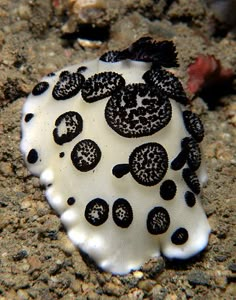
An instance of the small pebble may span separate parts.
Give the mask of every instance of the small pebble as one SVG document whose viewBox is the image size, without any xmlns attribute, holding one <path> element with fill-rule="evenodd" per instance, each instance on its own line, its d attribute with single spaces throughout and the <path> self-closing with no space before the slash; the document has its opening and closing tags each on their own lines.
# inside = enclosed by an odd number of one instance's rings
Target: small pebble
<svg viewBox="0 0 236 300">
<path fill-rule="evenodd" d="M 143 272 L 148 273 L 149 277 L 155 278 L 155 275 L 159 274 L 164 270 L 165 266 L 165 262 L 163 258 L 164 257 L 157 257 L 159 258 L 152 259 L 148 261 L 148 262 L 143 265 L 142 270 Z"/>
<path fill-rule="evenodd" d="M 143 272 L 139 271 L 135 271 L 133 274 L 134 277 L 138 279 L 141 279 L 143 276 Z"/>
<path fill-rule="evenodd" d="M 3 176 L 7 177 L 13 175 L 12 164 L 9 162 L 0 162 L 0 172 Z"/>
<path fill-rule="evenodd" d="M 103 289 L 104 293 L 118 297 L 124 294 L 124 290 L 122 286 L 117 286 L 117 285 L 110 282 L 107 282 L 103 287 Z"/>
<path fill-rule="evenodd" d="M 40 269 L 42 264 L 40 260 L 35 256 L 29 256 L 31 257 L 27 257 L 29 258 L 27 259 L 30 266 L 33 270 Z"/>
<path fill-rule="evenodd" d="M 13 255 L 13 260 L 15 261 L 19 261 L 27 257 L 28 256 L 28 252 L 25 250 L 21 250 L 15 255 Z"/>
<path fill-rule="evenodd" d="M 234 273 L 236 273 L 236 263 L 231 263 L 230 265 L 229 263 L 228 269 Z"/>
<path fill-rule="evenodd" d="M 205 273 L 201 271 L 192 271 L 188 276 L 187 278 L 190 285 L 194 286 L 198 285 L 209 286 L 210 282 L 210 280 L 209 276 Z"/>
<path fill-rule="evenodd" d="M 149 292 L 152 290 L 156 283 L 156 281 L 148 279 L 147 280 L 143 280 L 138 283 L 138 287 L 141 289 L 146 291 Z"/>
<path fill-rule="evenodd" d="M 21 300 L 28 300 L 29 299 L 29 295 L 28 294 L 25 290 L 21 289 L 20 288 L 17 292 L 18 299 Z"/>
</svg>

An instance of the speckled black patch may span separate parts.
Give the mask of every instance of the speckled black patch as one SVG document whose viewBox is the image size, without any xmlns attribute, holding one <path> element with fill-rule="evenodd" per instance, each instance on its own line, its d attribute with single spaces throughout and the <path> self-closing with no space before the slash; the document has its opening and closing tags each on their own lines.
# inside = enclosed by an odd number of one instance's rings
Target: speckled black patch
<svg viewBox="0 0 236 300">
<path fill-rule="evenodd" d="M 32 91 L 32 95 L 37 96 L 38 96 L 44 93 L 49 87 L 49 83 L 45 81 L 41 81 L 43 82 L 38 82 L 40 83 L 36 84 Z"/>
<path fill-rule="evenodd" d="M 147 71 L 143 76 L 143 78 L 148 85 L 152 85 L 156 87 L 156 88 L 164 93 L 168 96 L 174 99 L 178 102 L 185 105 L 188 103 L 188 100 L 185 92 L 179 79 L 176 77 L 171 73 L 161 68 L 156 68 L 158 69 L 152 69 Z"/>
<path fill-rule="evenodd" d="M 157 143 L 145 143 L 135 148 L 130 155 L 129 159 L 130 171 L 134 179 L 139 183 L 146 186 L 152 186 L 158 183 L 162 180 L 166 173 L 168 168 L 168 156 L 166 151 L 164 147 Z"/>
<path fill-rule="evenodd" d="M 112 174 L 116 177 L 118 178 L 122 178 L 124 175 L 128 174 L 130 170 L 129 165 L 130 164 L 118 164 L 114 166 L 112 170 Z"/>
<path fill-rule="evenodd" d="M 55 126 L 56 126 L 53 131 L 53 133 L 54 141 L 59 145 L 63 145 L 63 144 L 71 141 L 79 134 L 80 134 L 83 128 L 83 122 L 82 118 L 79 113 L 73 111 L 69 111 L 65 113 L 64 113 L 57 118 L 55 122 Z"/>
<path fill-rule="evenodd" d="M 58 80 L 53 89 L 52 94 L 53 98 L 56 100 L 66 100 L 71 98 L 77 94 L 80 90 L 85 80 L 84 76 L 80 73 L 79 72 L 71 73 L 67 71 L 63 71 L 60 75 Z"/>
<path fill-rule="evenodd" d="M 181 245 L 187 242 L 188 238 L 188 231 L 184 228 L 181 227 L 179 228 L 172 234 L 171 239 L 172 243 L 176 245 Z"/>
<path fill-rule="evenodd" d="M 188 168 L 184 168 L 182 172 L 182 175 L 184 180 L 188 186 L 195 194 L 199 194 L 200 192 L 200 184 L 197 176 L 195 172 Z"/>
<path fill-rule="evenodd" d="M 184 111 L 183 114 L 183 118 L 186 129 L 190 134 L 197 142 L 201 142 L 203 140 L 204 136 L 204 128 L 202 123 L 199 117 L 194 113 L 190 111 Z"/>
<path fill-rule="evenodd" d="M 128 201 L 122 198 L 118 198 L 114 203 L 112 209 L 112 213 L 113 219 L 116 225 L 122 228 L 126 228 L 129 227 L 132 222 L 133 218 L 133 213 L 132 208 Z"/>
<path fill-rule="evenodd" d="M 75 204 L 76 201 L 74 197 L 70 197 L 67 199 L 67 203 L 69 206 L 73 206 L 71 205 Z"/>
<path fill-rule="evenodd" d="M 176 193 L 177 189 L 175 182 L 172 180 L 166 180 L 164 181 L 163 181 L 160 187 L 160 194 L 162 198 L 162 199 L 166 200 L 170 200 L 174 198 Z"/>
<path fill-rule="evenodd" d="M 105 110 L 105 117 L 108 124 L 112 129 L 122 136 L 130 138 L 148 136 L 157 132 L 166 126 L 171 119 L 172 112 L 171 105 L 167 97 L 163 95 L 159 95 L 155 88 L 139 83 L 141 84 L 134 84 L 128 85 L 113 95 L 111 97 L 107 103 Z"/>
<path fill-rule="evenodd" d="M 34 114 L 30 113 L 29 113 L 25 115 L 25 119 L 24 120 L 26 123 L 30 121 L 34 116 Z"/>
<path fill-rule="evenodd" d="M 122 60 L 123 59 L 121 55 L 121 51 L 109 51 L 105 53 L 98 59 L 104 62 L 114 63 Z"/>
<path fill-rule="evenodd" d="M 100 198 L 95 198 L 88 203 L 85 210 L 85 217 L 88 222 L 93 225 L 96 226 L 102 225 L 108 219 L 109 211 L 109 206 L 106 201 Z"/>
<path fill-rule="evenodd" d="M 198 144 L 194 139 L 190 137 L 187 137 L 182 140 L 181 145 L 183 149 L 187 149 L 188 154 L 187 159 L 187 163 L 188 165 L 191 170 L 195 171 L 200 167 L 201 163 L 201 153 L 200 148 Z"/>
<path fill-rule="evenodd" d="M 27 162 L 31 164 L 33 164 L 37 162 L 38 160 L 38 151 L 37 153 L 36 149 L 31 149 L 28 154 L 27 157 Z"/>
<path fill-rule="evenodd" d="M 165 208 L 161 207 L 154 207 L 149 213 L 147 219 L 147 226 L 148 232 L 155 235 L 164 233 L 168 230 L 170 223 L 170 217 L 168 212 Z"/>
<path fill-rule="evenodd" d="M 120 75 L 114 72 L 103 72 L 94 75 L 88 78 L 83 85 L 83 87 L 81 92 L 83 99 L 87 102 L 91 103 L 109 96 L 111 96 L 111 94 L 125 86 L 125 79 Z"/>
<path fill-rule="evenodd" d="M 193 207 L 195 205 L 196 201 L 195 195 L 191 192 L 190 191 L 186 191 L 184 197 L 185 197 L 185 201 L 186 203 L 189 207 Z"/>
<path fill-rule="evenodd" d="M 71 153 L 71 159 L 73 164 L 78 170 L 82 172 L 86 172 L 91 170 L 96 167 L 96 166 L 99 162 L 101 158 L 101 151 L 98 145 L 93 141 L 89 139 L 84 139 L 75 145 Z"/>
</svg>

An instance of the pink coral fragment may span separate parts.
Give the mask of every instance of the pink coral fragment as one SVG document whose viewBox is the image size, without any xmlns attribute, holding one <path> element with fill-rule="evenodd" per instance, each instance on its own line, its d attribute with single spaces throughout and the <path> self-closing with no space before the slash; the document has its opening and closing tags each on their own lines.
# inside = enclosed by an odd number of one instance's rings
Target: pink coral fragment
<svg viewBox="0 0 236 300">
<path fill-rule="evenodd" d="M 201 91 L 206 88 L 210 88 L 219 84 L 223 84 L 228 81 L 231 81 L 234 75 L 233 70 L 224 68 L 221 63 L 220 60 L 216 59 L 214 55 L 204 55 L 200 54 L 195 60 L 192 64 L 190 64 L 187 70 L 189 76 L 187 84 L 187 87 L 190 92 L 194 94 Z"/>
</svg>

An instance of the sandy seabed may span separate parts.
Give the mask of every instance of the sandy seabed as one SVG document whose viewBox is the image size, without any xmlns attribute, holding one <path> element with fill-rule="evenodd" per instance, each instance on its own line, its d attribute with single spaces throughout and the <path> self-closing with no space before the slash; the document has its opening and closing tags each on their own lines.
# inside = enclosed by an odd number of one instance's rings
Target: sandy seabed
<svg viewBox="0 0 236 300">
<path fill-rule="evenodd" d="M 221 103 L 213 110 L 209 110 L 200 97 L 192 102 L 193 110 L 199 113 L 204 124 L 206 133 L 203 148 L 209 179 L 208 184 L 203 191 L 203 205 L 208 217 L 212 230 L 208 246 L 204 252 L 190 261 L 179 263 L 168 262 L 163 258 L 153 259 L 145 264 L 142 269 L 124 276 L 115 276 L 101 271 L 89 260 L 81 257 L 79 251 L 72 246 L 59 219 L 49 207 L 37 178 L 31 176 L 26 169 L 19 151 L 21 110 L 26 96 L 42 76 L 63 67 L 97 57 L 109 49 L 122 49 L 141 36 L 151 36 L 156 39 L 171 39 L 176 44 L 180 66 L 177 71 L 185 86 L 187 81 L 187 67 L 199 53 L 215 55 L 225 67 L 236 70 L 236 40 L 231 34 L 221 35 L 213 34 L 214 28 L 212 13 L 203 6 L 201 1 L 174 1 L 167 7 L 160 1 L 107 1 L 107 8 L 102 18 L 96 20 L 109 26 L 110 38 L 98 47 L 87 47 L 75 41 L 61 39 L 62 29 L 73 27 L 74 17 L 69 13 L 65 13 L 64 1 L 28 1 L 24 0 L 14 1 L 1 0 L 0 6 L 0 189 L 0 299 L 145 299 L 164 299 L 168 300 L 183 299 L 236 299 L 235 280 L 236 265 L 235 258 L 235 227 L 236 163 L 235 152 L 236 138 L 235 95 L 229 94 L 220 99 Z"/>
</svg>

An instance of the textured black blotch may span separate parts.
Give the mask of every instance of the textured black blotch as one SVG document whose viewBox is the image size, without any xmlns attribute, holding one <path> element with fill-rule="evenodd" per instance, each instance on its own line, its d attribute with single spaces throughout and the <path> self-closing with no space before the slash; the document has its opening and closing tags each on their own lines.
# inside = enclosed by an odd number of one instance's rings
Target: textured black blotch
<svg viewBox="0 0 236 300">
<path fill-rule="evenodd" d="M 187 157 L 187 163 L 190 169 L 194 171 L 195 171 L 200 167 L 201 163 L 201 152 L 200 148 L 198 144 L 194 139 L 190 137 L 187 137 L 182 140 L 181 145 L 183 149 L 187 149 L 188 154 Z"/>
<path fill-rule="evenodd" d="M 103 72 L 94 75 L 88 78 L 83 85 L 82 91 L 81 92 L 83 99 L 87 102 L 91 103 L 102 99 L 112 95 L 112 93 L 113 93 L 118 90 L 125 86 L 125 79 L 120 75 L 114 72 Z"/>
<path fill-rule="evenodd" d="M 62 71 L 59 77 L 59 79 L 55 85 L 52 92 L 52 95 L 55 100 L 66 100 L 71 98 L 77 94 L 80 90 L 85 80 L 84 76 L 80 73 L 79 72 L 71 73 L 68 71 Z"/>
<path fill-rule="evenodd" d="M 163 181 L 160 187 L 160 193 L 161 197 L 165 200 L 170 200 L 174 198 L 176 193 L 177 189 L 175 182 L 172 180 L 167 180 Z"/>
<path fill-rule="evenodd" d="M 148 232 L 155 235 L 164 233 L 168 230 L 170 223 L 170 217 L 168 212 L 165 208 L 161 207 L 154 207 L 149 213 L 147 219 L 147 226 Z"/>
<path fill-rule="evenodd" d="M 145 84 L 130 84 L 114 94 L 111 97 L 107 103 L 105 110 L 105 117 L 109 126 L 121 136 L 130 138 L 148 136 L 157 132 L 166 126 L 171 119 L 172 111 L 170 102 L 166 96 L 160 95 L 156 89 Z"/>
<path fill-rule="evenodd" d="M 197 176 L 195 172 L 188 168 L 184 168 L 182 172 L 182 175 L 184 180 L 188 186 L 195 194 L 199 194 L 200 192 L 200 184 Z"/>
<path fill-rule="evenodd" d="M 117 226 L 122 227 L 120 228 L 125 228 L 129 227 L 132 222 L 133 218 L 133 213 L 132 208 L 128 201 L 122 198 L 118 198 L 114 203 L 112 209 L 112 213 L 113 219 Z"/>
<path fill-rule="evenodd" d="M 31 149 L 28 154 L 27 157 L 27 159 L 28 163 L 33 164 L 37 162 L 38 160 L 38 151 L 37 153 L 36 149 Z"/>
<path fill-rule="evenodd" d="M 181 245 L 187 242 L 188 238 L 188 232 L 185 228 L 181 228 L 181 227 L 179 228 L 172 234 L 171 239 L 172 243 L 176 245 Z"/>
<path fill-rule="evenodd" d="M 190 111 L 184 111 L 183 114 L 183 118 L 186 129 L 189 133 L 197 142 L 201 142 L 203 140 L 204 136 L 204 128 L 202 123 L 199 117 L 194 113 Z"/>
<path fill-rule="evenodd" d="M 129 160 L 130 172 L 134 179 L 139 183 L 146 186 L 152 186 L 158 183 L 162 180 L 166 173 L 168 168 L 168 156 L 166 151 L 164 147 L 157 143 L 145 143 L 135 148 L 130 155 Z"/>
<path fill-rule="evenodd" d="M 58 145 L 62 145 L 71 141 L 78 135 L 80 134 L 83 128 L 83 121 L 81 115 L 78 113 L 73 111 L 69 111 L 65 113 L 64 113 L 57 118 L 55 122 L 55 126 L 56 126 L 53 131 L 53 134 L 54 140 Z"/>
<path fill-rule="evenodd" d="M 159 90 L 168 96 L 174 99 L 178 102 L 185 105 L 188 103 L 188 99 L 184 90 L 181 83 L 177 77 L 176 77 L 171 73 L 161 68 L 156 68 L 154 69 L 148 70 L 143 76 L 144 81 L 149 85 L 154 86 Z"/>
<path fill-rule="evenodd" d="M 106 201 L 100 198 L 96 198 L 92 200 L 87 204 L 84 215 L 85 215 L 86 220 L 92 225 L 97 226 L 102 225 L 108 219 L 109 211 L 109 206 Z"/>
<path fill-rule="evenodd" d="M 34 96 L 38 96 L 45 92 L 49 87 L 49 83 L 45 81 L 41 81 L 43 82 L 40 82 L 33 88 L 32 93 Z"/>
<path fill-rule="evenodd" d="M 71 158 L 72 162 L 76 169 L 77 169 L 82 172 L 86 172 L 91 170 L 96 167 L 96 166 L 99 162 L 101 158 L 101 151 L 98 145 L 93 141 L 89 139 L 84 139 L 75 145 L 71 153 Z"/>
<path fill-rule="evenodd" d="M 105 62 L 114 63 L 120 61 L 124 59 L 121 54 L 123 53 L 120 51 L 109 51 L 105 53 L 100 57 L 100 60 Z"/>
</svg>

